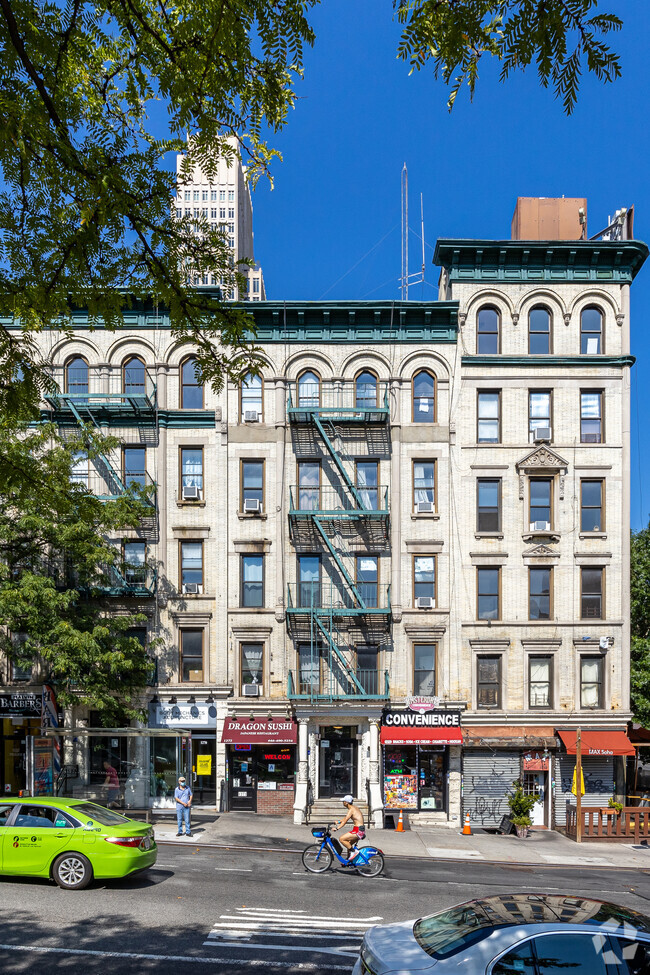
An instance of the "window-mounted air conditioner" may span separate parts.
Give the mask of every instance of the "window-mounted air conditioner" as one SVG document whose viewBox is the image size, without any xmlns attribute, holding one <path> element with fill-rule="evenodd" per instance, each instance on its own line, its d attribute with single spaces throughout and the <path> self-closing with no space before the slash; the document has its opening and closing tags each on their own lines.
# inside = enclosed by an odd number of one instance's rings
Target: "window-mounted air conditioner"
<svg viewBox="0 0 650 975">
<path fill-rule="evenodd" d="M 182 491 L 182 500 L 200 500 L 200 489 L 196 486 L 183 486 Z"/>
<path fill-rule="evenodd" d="M 244 422 L 259 422 L 259 415 L 258 411 L 254 410 L 244 410 Z"/>
<path fill-rule="evenodd" d="M 534 441 L 539 442 L 550 441 L 552 437 L 552 432 L 550 427 L 546 426 L 540 426 L 535 428 L 534 429 Z"/>
<path fill-rule="evenodd" d="M 530 523 L 530 531 L 549 531 L 551 527 L 550 522 L 546 521 L 537 521 Z"/>
<path fill-rule="evenodd" d="M 244 513 L 255 513 L 259 514 L 261 511 L 261 503 L 259 499 L 246 498 L 244 501 Z"/>
<path fill-rule="evenodd" d="M 184 593 L 189 594 L 198 594 L 201 588 L 199 584 L 195 583 L 185 583 L 182 588 Z"/>
<path fill-rule="evenodd" d="M 433 513 L 435 510 L 434 503 L 430 501 L 418 501 L 416 506 L 417 514 L 428 513 Z"/>
<path fill-rule="evenodd" d="M 243 686 L 243 696 L 259 696 L 259 689 L 260 689 L 258 684 L 247 684 Z"/>
<path fill-rule="evenodd" d="M 431 609 L 435 608 L 435 598 L 428 596 L 422 596 L 416 598 L 416 608 L 421 609 Z"/>
</svg>

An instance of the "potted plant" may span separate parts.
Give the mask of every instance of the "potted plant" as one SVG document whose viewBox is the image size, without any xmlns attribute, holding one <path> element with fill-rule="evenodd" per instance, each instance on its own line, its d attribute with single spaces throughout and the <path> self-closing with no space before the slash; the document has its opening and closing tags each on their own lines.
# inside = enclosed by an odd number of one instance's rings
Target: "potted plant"
<svg viewBox="0 0 650 975">
<path fill-rule="evenodd" d="M 615 800 L 613 796 L 608 799 L 608 808 L 613 812 L 610 814 L 615 815 L 620 814 L 623 808 L 623 804 Z"/>
<path fill-rule="evenodd" d="M 523 789 L 521 782 L 518 780 L 513 783 L 513 789 L 507 797 L 508 804 L 510 808 L 510 819 L 516 829 L 517 837 L 524 839 L 528 834 L 528 829 L 532 824 L 530 813 L 535 805 L 539 800 L 538 794 L 526 794 Z"/>
</svg>

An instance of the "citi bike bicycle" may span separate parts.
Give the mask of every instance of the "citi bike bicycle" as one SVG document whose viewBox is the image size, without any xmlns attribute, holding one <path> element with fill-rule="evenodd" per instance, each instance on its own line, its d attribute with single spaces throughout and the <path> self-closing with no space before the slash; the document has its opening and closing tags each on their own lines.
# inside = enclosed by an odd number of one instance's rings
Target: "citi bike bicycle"
<svg viewBox="0 0 650 975">
<path fill-rule="evenodd" d="M 331 836 L 332 825 L 312 827 L 311 833 L 320 843 L 311 844 L 302 852 L 302 861 L 307 871 L 314 873 L 322 873 L 329 869 L 335 856 L 343 868 L 352 868 L 365 877 L 375 877 L 381 874 L 384 868 L 384 857 L 382 851 L 372 846 L 357 847 L 358 851 L 353 860 L 348 860 L 339 852 L 342 848 L 339 842 Z"/>
</svg>

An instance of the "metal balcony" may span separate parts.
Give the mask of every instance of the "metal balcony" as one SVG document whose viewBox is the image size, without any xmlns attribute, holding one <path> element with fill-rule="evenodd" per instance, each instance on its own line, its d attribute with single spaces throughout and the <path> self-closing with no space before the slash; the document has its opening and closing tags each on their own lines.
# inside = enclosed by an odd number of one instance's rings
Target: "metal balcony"
<svg viewBox="0 0 650 975">
<path fill-rule="evenodd" d="M 287 415 L 291 423 L 309 423 L 318 420 L 334 423 L 373 424 L 385 424 L 389 421 L 388 387 L 387 383 L 377 382 L 376 395 L 360 394 L 354 383 L 339 383 L 323 382 L 316 386 L 300 389 L 295 382 L 288 385 Z"/>
<path fill-rule="evenodd" d="M 121 565 L 117 566 L 107 566 L 105 577 L 92 589 L 100 595 L 112 598 L 149 598 L 155 595 L 157 587 L 157 571 L 147 566 L 138 566 Z"/>
<path fill-rule="evenodd" d="M 289 516 L 298 519 L 322 518 L 327 519 L 382 519 L 388 517 L 389 507 L 389 492 L 386 486 L 368 488 L 357 486 L 358 499 L 346 495 L 343 489 L 298 486 L 290 488 Z"/>
<path fill-rule="evenodd" d="M 127 422 L 140 419 L 152 419 L 157 409 L 157 396 L 156 383 L 146 367 L 131 374 L 121 369 L 111 370 L 107 377 L 91 366 L 77 377 L 72 370 L 55 366 L 50 372 L 58 390 L 45 393 L 45 398 L 52 408 L 58 421 L 88 423 L 98 426 L 117 423 L 121 420 Z"/>
<path fill-rule="evenodd" d="M 290 700 L 299 700 L 313 702 L 323 702 L 365 700 L 386 700 L 390 699 L 388 671 L 380 671 L 376 670 L 355 670 L 355 681 L 344 675 L 338 675 L 331 671 L 319 680 L 295 680 L 293 672 L 289 671 L 288 678 L 287 695 Z"/>
<path fill-rule="evenodd" d="M 102 470 L 81 470 L 77 464 L 71 475 L 70 483 L 86 493 L 94 495 L 101 501 L 112 501 L 124 496 L 127 490 L 131 489 L 142 502 L 154 509 L 156 505 L 156 483 L 147 472 L 122 472 L 118 474 L 114 469 L 104 465 L 101 458 L 97 458 L 90 462 L 99 466 Z"/>
</svg>

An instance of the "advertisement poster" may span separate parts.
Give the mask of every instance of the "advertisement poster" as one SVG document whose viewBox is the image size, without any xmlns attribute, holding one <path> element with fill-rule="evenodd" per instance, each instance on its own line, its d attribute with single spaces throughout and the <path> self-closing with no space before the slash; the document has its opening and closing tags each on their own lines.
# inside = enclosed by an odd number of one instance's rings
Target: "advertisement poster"
<svg viewBox="0 0 650 975">
<path fill-rule="evenodd" d="M 197 775 L 211 775 L 212 765 L 212 757 L 210 754 L 204 755 L 196 755 L 196 771 Z"/>
<path fill-rule="evenodd" d="M 417 809 L 418 799 L 417 775 L 393 775 L 389 774 L 384 776 L 384 803 L 386 809 Z"/>
<path fill-rule="evenodd" d="M 51 740 L 46 738 L 34 738 L 34 792 L 35 796 L 44 796 L 53 794 L 53 746 Z"/>
</svg>

